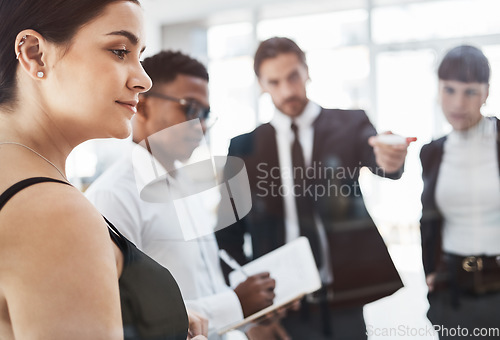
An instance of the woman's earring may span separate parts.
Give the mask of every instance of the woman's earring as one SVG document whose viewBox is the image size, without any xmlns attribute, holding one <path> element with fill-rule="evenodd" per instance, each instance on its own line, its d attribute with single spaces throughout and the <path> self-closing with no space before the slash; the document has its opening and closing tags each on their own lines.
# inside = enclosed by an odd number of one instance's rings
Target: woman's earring
<svg viewBox="0 0 500 340">
<path fill-rule="evenodd" d="M 38 71 L 40 72 L 37 72 L 37 77 L 39 78 L 43 78 L 44 77 L 44 73 L 42 71 Z"/>
<path fill-rule="evenodd" d="M 27 37 L 28 36 L 24 35 L 18 45 L 18 47 L 21 47 L 25 42 L 27 38 Z M 21 51 L 18 51 L 16 55 L 16 59 L 19 59 L 19 55 L 21 54 Z"/>
</svg>

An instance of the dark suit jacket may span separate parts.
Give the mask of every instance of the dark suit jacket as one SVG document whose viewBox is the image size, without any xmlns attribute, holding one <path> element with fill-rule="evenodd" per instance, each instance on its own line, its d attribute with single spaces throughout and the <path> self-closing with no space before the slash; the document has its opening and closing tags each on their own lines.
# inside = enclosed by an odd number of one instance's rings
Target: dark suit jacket
<svg viewBox="0 0 500 340">
<path fill-rule="evenodd" d="M 334 300 L 339 305 L 362 305 L 392 293 L 402 287 L 402 283 L 389 255 L 384 243 L 365 207 L 358 182 L 360 167 L 367 166 L 375 173 L 383 175 L 376 165 L 374 153 L 366 140 L 377 133 L 363 110 L 335 110 L 323 109 L 313 124 L 314 128 L 314 139 L 312 161 L 316 174 L 310 184 L 319 191 L 314 204 L 325 227 L 329 243 L 334 280 Z M 281 185 L 275 130 L 270 124 L 263 124 L 250 133 L 236 137 L 231 142 L 228 155 L 239 157 L 244 160 L 248 174 L 252 196 L 252 209 L 246 217 L 229 227 L 218 231 L 216 235 L 220 247 L 225 249 L 239 261 L 243 263 L 248 261 L 243 252 L 243 238 L 245 233 L 250 233 L 254 259 L 285 244 L 285 231 L 283 199 L 278 190 Z M 400 173 L 391 175 L 398 178 Z"/>
<path fill-rule="evenodd" d="M 422 203 L 421 233 L 422 245 L 422 253 L 424 270 L 426 275 L 435 271 L 437 265 L 441 262 L 442 246 L 442 242 L 441 235 L 442 231 L 443 219 L 435 201 L 435 190 L 439 171 L 443 154 L 444 146 L 447 136 L 443 137 L 423 146 L 421 150 L 420 155 L 422 166 L 422 175 L 424 187 L 421 199 Z M 497 128 L 497 149 L 499 165 L 500 170 L 500 121 L 496 118 Z"/>
</svg>

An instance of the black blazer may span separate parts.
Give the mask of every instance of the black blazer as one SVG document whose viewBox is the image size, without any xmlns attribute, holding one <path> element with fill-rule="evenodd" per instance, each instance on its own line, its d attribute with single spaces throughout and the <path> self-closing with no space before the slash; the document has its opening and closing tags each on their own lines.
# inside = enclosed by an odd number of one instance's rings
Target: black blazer
<svg viewBox="0 0 500 340">
<path fill-rule="evenodd" d="M 403 286 L 401 280 L 388 253 L 386 246 L 365 207 L 358 181 L 360 168 L 366 166 L 379 175 L 384 175 L 376 165 L 374 153 L 366 140 L 377 132 L 363 110 L 337 110 L 323 109 L 313 124 L 314 134 L 312 161 L 316 174 L 311 183 L 319 190 L 315 205 L 327 233 L 334 278 L 334 300 L 340 305 L 362 305 L 393 293 Z M 230 144 L 229 155 L 239 157 L 244 160 L 248 174 L 252 196 L 252 209 L 246 217 L 231 226 L 217 232 L 216 236 L 220 247 L 225 249 L 236 259 L 243 263 L 263 255 L 285 244 L 285 232 L 283 198 L 277 193 L 280 186 L 278 156 L 275 129 L 269 124 L 263 124 L 251 132 L 234 138 Z M 243 238 L 245 233 L 249 233 L 252 241 L 253 258 L 247 259 L 243 252 Z M 399 178 L 402 171 L 386 177 Z"/>
<path fill-rule="evenodd" d="M 421 225 L 422 253 L 424 271 L 426 275 L 435 271 L 437 265 L 441 262 L 442 246 L 441 232 L 442 233 L 443 218 L 436 204 L 435 197 L 435 190 L 439 171 L 443 154 L 444 146 L 447 136 L 443 137 L 423 146 L 420 153 L 420 157 L 422 165 L 422 177 L 424 185 L 423 192 L 421 197 L 422 203 L 422 216 L 420 221 Z M 495 118 L 497 125 L 497 154 L 500 170 L 500 120 Z"/>
</svg>

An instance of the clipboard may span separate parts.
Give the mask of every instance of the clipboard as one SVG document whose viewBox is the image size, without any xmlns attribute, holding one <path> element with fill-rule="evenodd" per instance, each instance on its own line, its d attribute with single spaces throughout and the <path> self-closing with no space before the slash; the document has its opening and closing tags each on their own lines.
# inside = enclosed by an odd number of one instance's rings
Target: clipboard
<svg viewBox="0 0 500 340">
<path fill-rule="evenodd" d="M 306 237 L 300 237 L 295 240 L 286 244 L 263 256 L 243 266 L 245 273 L 252 275 L 266 271 L 269 272 L 271 277 L 276 280 L 275 296 L 274 303 L 270 306 L 255 313 L 242 320 L 228 325 L 218 330 L 219 336 L 231 330 L 245 325 L 296 300 L 301 298 L 320 289 L 322 285 L 320 277 L 309 242 Z M 234 270 L 229 276 L 231 287 L 235 287 L 246 279 L 245 275 L 239 271 Z"/>
</svg>

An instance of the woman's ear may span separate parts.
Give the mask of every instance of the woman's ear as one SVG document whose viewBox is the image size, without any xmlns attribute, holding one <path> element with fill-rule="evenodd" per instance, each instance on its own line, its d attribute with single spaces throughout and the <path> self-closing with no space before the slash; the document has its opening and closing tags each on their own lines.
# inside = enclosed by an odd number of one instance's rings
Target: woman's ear
<svg viewBox="0 0 500 340">
<path fill-rule="evenodd" d="M 45 61 L 45 54 L 48 47 L 45 40 L 38 32 L 28 29 L 30 30 L 24 30 L 18 33 L 15 42 L 15 52 L 21 68 L 29 74 L 33 79 L 41 79 L 45 77 L 47 73 Z"/>
</svg>

